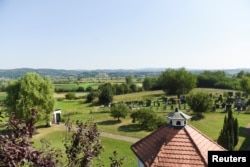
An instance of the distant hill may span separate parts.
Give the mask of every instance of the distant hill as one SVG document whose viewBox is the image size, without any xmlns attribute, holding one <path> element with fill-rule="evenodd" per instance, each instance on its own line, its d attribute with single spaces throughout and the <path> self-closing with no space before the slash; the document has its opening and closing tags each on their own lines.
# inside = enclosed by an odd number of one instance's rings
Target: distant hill
<svg viewBox="0 0 250 167">
<path fill-rule="evenodd" d="M 138 77 L 153 76 L 157 76 L 161 74 L 162 72 L 166 70 L 167 69 L 161 68 L 155 68 L 133 69 L 107 69 L 85 70 L 74 70 L 52 69 L 42 69 L 22 68 L 19 68 L 15 69 L 0 69 L 0 78 L 9 79 L 16 79 L 22 76 L 28 72 L 35 72 L 41 75 L 42 76 L 48 76 L 54 79 L 59 78 L 72 78 L 70 77 L 77 78 L 99 77 L 123 77 L 128 75 L 132 75 Z M 243 68 L 241 69 L 226 69 L 222 71 L 224 71 L 229 75 L 234 75 L 240 72 L 241 71 L 250 72 L 250 69 Z M 198 74 L 206 70 L 203 69 L 186 69 L 194 74 Z M 209 70 L 212 71 L 216 71 L 216 69 L 214 70 Z"/>
<path fill-rule="evenodd" d="M 151 76 L 155 76 L 160 74 L 165 69 L 125 69 L 107 69 L 87 70 L 73 70 L 53 69 L 41 69 L 23 68 L 20 68 L 16 69 L 0 69 L 0 78 L 11 79 L 16 79 L 24 75 L 28 72 L 35 72 L 42 76 L 47 76 L 55 79 L 58 78 L 67 78 L 71 77 L 76 78 L 80 78 L 99 77 L 123 77 L 130 74 L 131 75 L 139 77 Z"/>
</svg>

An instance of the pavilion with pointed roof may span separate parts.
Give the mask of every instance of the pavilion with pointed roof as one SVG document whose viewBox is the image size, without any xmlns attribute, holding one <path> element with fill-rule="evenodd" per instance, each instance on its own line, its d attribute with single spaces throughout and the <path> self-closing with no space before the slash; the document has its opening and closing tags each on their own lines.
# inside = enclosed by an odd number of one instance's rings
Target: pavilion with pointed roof
<svg viewBox="0 0 250 167">
<path fill-rule="evenodd" d="M 203 167 L 208 165 L 208 151 L 227 151 L 225 149 L 196 129 L 190 125 L 187 124 L 187 120 L 192 117 L 182 112 L 177 108 L 172 112 L 166 116 L 169 120 L 169 124 L 160 128 L 144 138 L 140 140 L 131 146 L 132 150 L 138 158 L 138 167 L 175 167 L 186 166 L 184 167 L 193 166 L 199 166 Z"/>
</svg>

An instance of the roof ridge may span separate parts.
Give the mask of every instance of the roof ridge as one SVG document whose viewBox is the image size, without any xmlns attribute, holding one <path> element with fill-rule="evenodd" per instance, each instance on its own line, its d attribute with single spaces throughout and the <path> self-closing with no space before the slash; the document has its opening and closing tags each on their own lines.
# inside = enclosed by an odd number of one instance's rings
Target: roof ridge
<svg viewBox="0 0 250 167">
<path fill-rule="evenodd" d="M 135 154 L 136 154 L 135 150 L 132 148 L 135 146 L 139 143 L 142 143 L 143 142 L 158 132 L 166 126 L 167 125 L 164 125 L 162 126 L 151 133 L 147 135 L 143 138 L 138 141 L 132 145 L 130 146 L 132 147 L 130 147 Z M 143 157 L 138 156 L 138 157 L 142 163 L 146 166 L 148 165 L 146 164 L 145 163 L 142 158 Z M 151 164 L 150 165 L 154 162 L 157 156 L 153 157 L 152 159 L 152 162 L 150 162 Z M 165 143 L 165 140 L 161 145 Z M 159 153 L 159 151 L 161 148 L 161 146 L 158 151 Z M 156 156 L 157 154 L 158 154 L 157 152 Z"/>
<path fill-rule="evenodd" d="M 213 140 L 209 137 L 207 136 L 202 132 L 193 126 L 191 125 L 187 125 L 189 126 L 199 133 L 210 141 L 217 145 L 218 146 L 222 148 L 220 149 L 223 149 L 227 151 L 226 149 Z M 190 134 L 189 133 L 189 135 L 190 135 Z"/>
<path fill-rule="evenodd" d="M 203 156 L 200 150 L 193 139 L 190 134 L 186 128 L 187 127 L 189 126 L 190 128 L 190 125 L 186 125 L 184 129 L 184 130 L 187 134 L 191 141 L 197 151 L 197 152 L 201 158 L 204 164 L 208 165 L 205 158 Z"/>
</svg>

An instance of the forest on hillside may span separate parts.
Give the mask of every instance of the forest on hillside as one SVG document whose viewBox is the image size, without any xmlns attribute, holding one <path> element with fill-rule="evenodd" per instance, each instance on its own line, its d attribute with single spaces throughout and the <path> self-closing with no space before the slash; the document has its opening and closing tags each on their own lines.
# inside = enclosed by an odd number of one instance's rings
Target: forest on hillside
<svg viewBox="0 0 250 167">
<path fill-rule="evenodd" d="M 0 79 L 15 79 L 19 78 L 24 75 L 28 72 L 35 72 L 42 76 L 48 76 L 52 78 L 65 78 L 80 79 L 84 78 L 103 77 L 124 77 L 128 75 L 132 75 L 136 77 L 158 76 L 165 70 L 169 68 L 163 69 L 165 68 L 156 68 L 134 69 L 107 69 L 85 70 L 75 70 L 53 69 L 44 69 L 22 68 L 18 68 L 16 69 L 0 69 Z M 231 76 L 235 75 L 241 71 L 248 72 L 250 72 L 250 69 L 245 69 L 241 68 L 243 69 L 227 69 L 223 70 L 227 75 Z M 188 69 L 186 70 L 194 74 L 199 74 L 207 70 L 201 69 Z M 215 69 L 216 70 L 209 70 L 210 71 L 219 71 Z"/>
</svg>

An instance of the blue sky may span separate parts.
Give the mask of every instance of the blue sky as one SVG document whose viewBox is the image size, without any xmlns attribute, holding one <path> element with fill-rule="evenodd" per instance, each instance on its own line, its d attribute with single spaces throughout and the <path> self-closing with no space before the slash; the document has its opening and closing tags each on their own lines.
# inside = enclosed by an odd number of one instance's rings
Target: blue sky
<svg viewBox="0 0 250 167">
<path fill-rule="evenodd" d="M 250 68 L 250 0 L 211 0 L 207 1 L 195 0 L 75 0 L 0 0 L 0 69 L 7 69 L 27 67 L 32 68 L 77 69 L 120 69 L 157 68 L 177 68 L 184 67 L 188 69 L 215 69 Z"/>
</svg>

